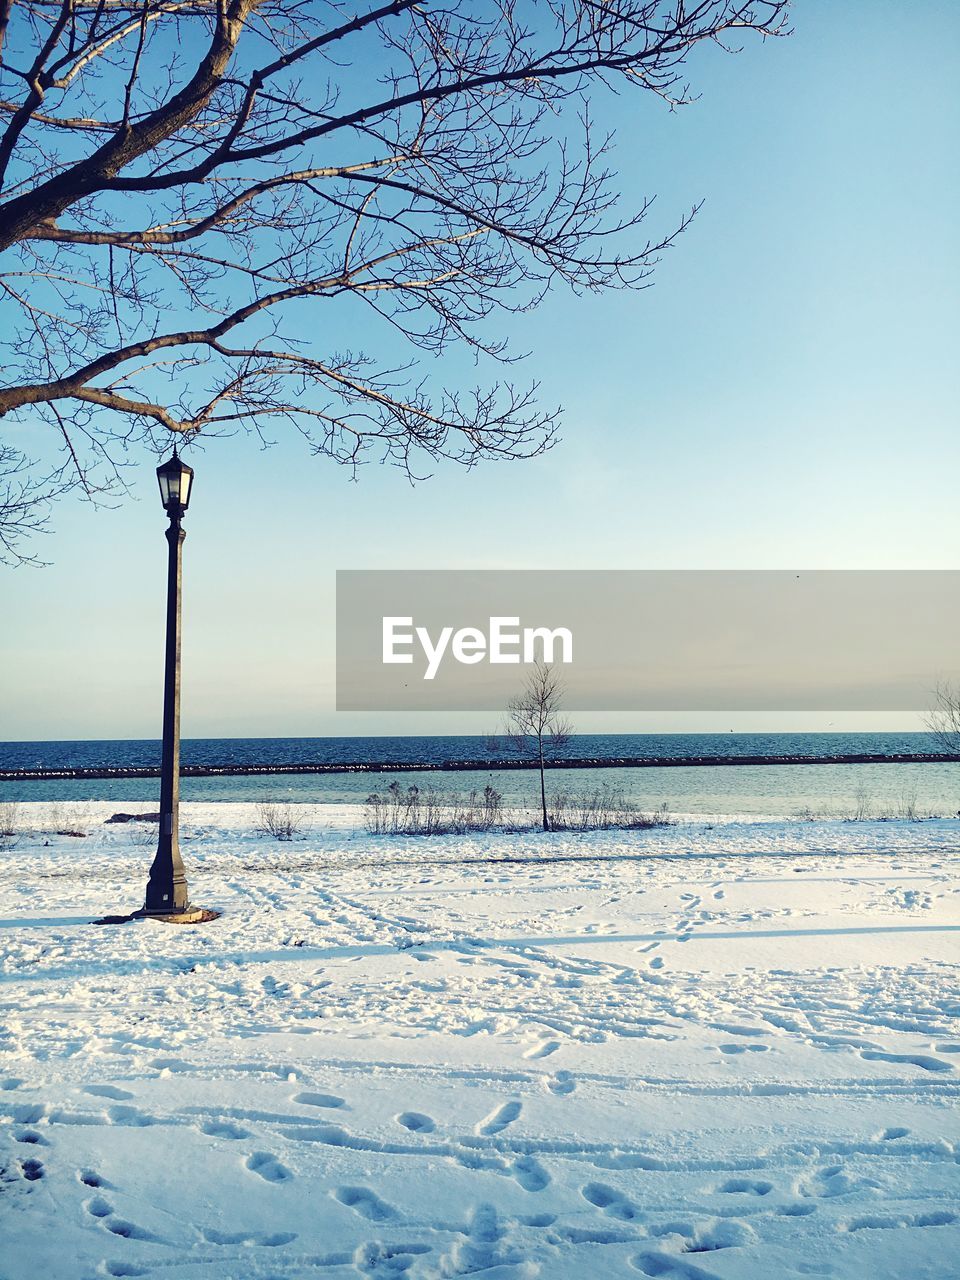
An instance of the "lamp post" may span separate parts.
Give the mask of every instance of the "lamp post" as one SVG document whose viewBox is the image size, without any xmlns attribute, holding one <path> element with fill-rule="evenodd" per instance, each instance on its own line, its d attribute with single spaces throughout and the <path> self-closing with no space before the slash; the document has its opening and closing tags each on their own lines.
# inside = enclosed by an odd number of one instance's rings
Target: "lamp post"
<svg viewBox="0 0 960 1280">
<path fill-rule="evenodd" d="M 194 471 L 181 461 L 175 447 L 172 457 L 156 469 L 161 498 L 169 519 L 166 536 L 168 543 L 168 568 L 159 838 L 157 852 L 151 867 L 142 915 L 178 923 L 194 923 L 211 918 L 212 913 L 190 906 L 185 872 L 179 849 L 180 691 L 181 611 L 181 547 L 186 534 L 180 522 L 190 500 Z"/>
</svg>

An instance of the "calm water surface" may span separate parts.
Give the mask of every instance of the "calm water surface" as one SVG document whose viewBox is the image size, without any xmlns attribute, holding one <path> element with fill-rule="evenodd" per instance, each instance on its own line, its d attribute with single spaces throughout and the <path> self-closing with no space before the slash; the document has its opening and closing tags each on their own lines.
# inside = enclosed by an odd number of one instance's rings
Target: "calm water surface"
<svg viewBox="0 0 960 1280">
<path fill-rule="evenodd" d="M 666 804 L 675 812 L 775 815 L 819 814 L 847 816 L 862 803 L 875 816 L 895 816 L 914 806 L 920 814 L 955 815 L 960 807 L 960 764 L 921 764 L 827 765 L 826 764 L 558 770 L 549 775 L 550 788 L 576 794 L 607 784 L 646 808 Z M 184 801 L 257 801 L 270 798 L 304 802 L 361 803 L 373 791 L 382 791 L 393 781 L 462 794 L 492 783 L 510 806 L 534 802 L 537 776 L 529 771 L 496 772 L 483 767 L 489 753 L 485 737 L 448 736 L 263 739 L 196 739 L 183 741 L 182 761 L 197 764 L 248 764 L 326 762 L 362 763 L 385 761 L 434 763 L 446 760 L 477 760 L 477 771 L 458 773 L 311 774 L 245 777 L 183 778 L 180 791 Z M 803 754 L 814 760 L 828 754 L 917 754 L 935 749 L 928 734 L 906 734 L 575 735 L 567 753 L 572 757 L 648 756 L 666 759 L 689 756 Z M 159 741 L 0 743 L 0 768 L 157 765 L 160 757 Z M 0 802 L 107 800 L 119 803 L 156 803 L 158 779 L 131 779 L 0 782 Z"/>
</svg>

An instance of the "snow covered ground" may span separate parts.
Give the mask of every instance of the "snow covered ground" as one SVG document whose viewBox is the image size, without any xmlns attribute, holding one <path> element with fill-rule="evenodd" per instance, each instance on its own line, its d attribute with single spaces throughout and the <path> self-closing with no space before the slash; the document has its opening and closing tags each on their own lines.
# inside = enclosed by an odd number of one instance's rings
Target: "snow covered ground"
<svg viewBox="0 0 960 1280">
<path fill-rule="evenodd" d="M 960 1025 L 960 823 L 689 821 L 650 832 L 414 839 L 369 838 L 346 807 L 312 808 L 306 838 L 282 844 L 254 834 L 254 805 L 185 805 L 183 849 L 195 902 L 224 911 L 220 921 L 190 929 L 145 922 L 93 928 L 91 917 L 139 906 L 155 829 L 101 825 L 116 805 L 71 806 L 85 838 L 45 835 L 46 807 L 21 806 L 30 831 L 1 855 L 0 1274 L 5 1280 L 144 1276 L 215 1280 L 478 1277 L 495 1280 L 665 1277 L 669 1280 L 777 1280 L 787 1276 L 952 1278 L 960 1255 Z"/>
</svg>

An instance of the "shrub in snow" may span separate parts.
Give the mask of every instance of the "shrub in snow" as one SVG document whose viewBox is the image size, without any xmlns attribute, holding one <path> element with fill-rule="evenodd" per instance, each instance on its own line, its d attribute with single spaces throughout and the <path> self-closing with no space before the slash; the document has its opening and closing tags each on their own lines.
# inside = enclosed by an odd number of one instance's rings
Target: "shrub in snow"
<svg viewBox="0 0 960 1280">
<path fill-rule="evenodd" d="M 270 801 L 264 801 L 258 805 L 258 833 L 271 836 L 279 840 L 289 841 L 303 833 L 305 826 L 300 807 L 292 804 L 280 804 Z"/>
<path fill-rule="evenodd" d="M 472 790 L 465 798 L 458 795 L 448 795 L 434 788 L 423 788 L 413 785 L 403 790 L 398 782 L 392 782 L 383 796 L 374 792 L 366 800 L 366 825 L 371 834 L 411 835 L 460 834 L 493 830 L 502 824 L 502 794 L 488 784 L 482 791 Z"/>
</svg>

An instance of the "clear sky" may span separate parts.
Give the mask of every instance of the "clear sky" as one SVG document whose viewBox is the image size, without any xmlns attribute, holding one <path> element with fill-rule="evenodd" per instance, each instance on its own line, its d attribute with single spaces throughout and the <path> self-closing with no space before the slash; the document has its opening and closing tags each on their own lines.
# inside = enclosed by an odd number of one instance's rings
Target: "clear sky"
<svg viewBox="0 0 960 1280">
<path fill-rule="evenodd" d="M 550 454 L 530 462 L 443 469 L 413 488 L 394 469 L 367 466 L 357 482 L 290 436 L 266 452 L 246 436 L 212 442 L 191 456 L 197 475 L 185 547 L 183 736 L 484 731 L 474 717 L 337 715 L 333 709 L 334 572 L 338 568 L 956 568 L 960 557 L 960 434 L 958 428 L 958 255 L 960 9 L 953 0 L 804 1 L 793 12 L 794 36 L 727 57 L 708 51 L 690 64 L 700 101 L 674 114 L 630 94 L 613 104 L 622 129 L 616 159 L 627 195 L 658 194 L 650 231 L 664 230 L 700 198 L 704 210 L 659 267 L 654 289 L 579 299 L 557 292 L 534 315 L 510 320 L 510 335 L 530 356 L 521 372 L 541 381 L 544 403 L 564 406 L 563 439 Z M 53 565 L 42 570 L 0 568 L 0 740 L 159 736 L 165 525 L 150 457 L 143 455 L 134 499 L 108 512 L 65 501 L 38 550 Z M 577 716 L 584 731 L 827 727 L 824 716 L 743 717 L 615 716 Z M 919 728 L 910 718 L 860 716 L 842 727 Z M 362 347 L 360 331 L 338 341 Z"/>
</svg>

